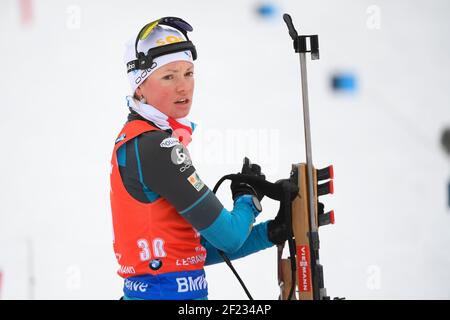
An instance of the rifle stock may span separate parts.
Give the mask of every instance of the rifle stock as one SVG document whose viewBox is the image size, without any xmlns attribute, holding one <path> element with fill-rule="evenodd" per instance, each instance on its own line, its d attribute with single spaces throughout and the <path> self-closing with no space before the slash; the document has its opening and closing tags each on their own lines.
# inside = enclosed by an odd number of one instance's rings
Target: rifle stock
<svg viewBox="0 0 450 320">
<path fill-rule="evenodd" d="M 292 272 L 290 259 L 281 259 L 279 264 L 281 274 L 281 278 L 279 278 L 283 280 L 279 283 L 280 289 L 280 300 L 287 300 L 289 296 L 290 290 L 292 286 L 291 274 Z M 297 300 L 295 293 L 291 298 L 290 300 Z M 296 275 L 295 279 L 298 279 Z M 297 280 L 296 281 L 296 286 L 297 284 Z"/>
<path fill-rule="evenodd" d="M 326 295 L 326 291 L 324 287 L 323 273 L 323 269 L 319 262 L 319 246 L 315 244 L 315 240 L 312 236 L 310 218 L 314 216 L 316 226 L 320 226 L 330 223 L 334 223 L 334 219 L 329 219 L 327 223 L 320 223 L 319 215 L 327 215 L 331 213 L 318 213 L 318 205 L 314 206 L 315 210 L 314 215 L 310 214 L 308 205 L 309 199 L 307 184 L 307 169 L 305 163 L 301 163 L 292 165 L 290 181 L 299 187 L 299 192 L 292 202 L 292 226 L 295 243 L 295 256 L 287 259 L 281 259 L 283 246 L 278 246 L 278 260 L 280 293 L 280 299 L 284 300 L 288 299 L 290 289 L 292 285 L 291 277 L 292 273 L 291 263 L 290 259 L 295 259 L 295 294 L 291 296 L 291 300 L 313 300 L 330 299 Z M 318 204 L 318 171 L 313 168 L 313 185 L 314 194 L 312 195 L 314 203 Z M 321 179 L 332 179 L 332 167 L 330 167 L 320 170 Z M 322 174 L 328 170 L 329 174 Z"/>
</svg>

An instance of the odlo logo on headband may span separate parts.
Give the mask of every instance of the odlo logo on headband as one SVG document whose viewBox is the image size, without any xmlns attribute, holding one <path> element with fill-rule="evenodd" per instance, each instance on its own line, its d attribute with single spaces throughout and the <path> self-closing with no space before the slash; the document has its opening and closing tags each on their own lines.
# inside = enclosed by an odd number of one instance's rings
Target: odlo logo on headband
<svg viewBox="0 0 450 320">
<path fill-rule="evenodd" d="M 147 69 L 142 71 L 140 75 L 135 79 L 135 83 L 138 84 L 145 79 L 149 72 L 157 67 L 157 63 L 155 62 L 153 62 L 150 68 Z"/>
</svg>

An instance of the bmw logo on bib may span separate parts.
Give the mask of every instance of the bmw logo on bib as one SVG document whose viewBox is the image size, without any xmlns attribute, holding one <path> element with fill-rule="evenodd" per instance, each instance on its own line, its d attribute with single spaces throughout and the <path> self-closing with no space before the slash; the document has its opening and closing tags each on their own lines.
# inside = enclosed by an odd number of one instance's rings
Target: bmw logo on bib
<svg viewBox="0 0 450 320">
<path fill-rule="evenodd" d="M 162 261 L 158 259 L 157 259 L 150 261 L 149 265 L 150 269 L 154 270 L 155 271 L 161 268 L 162 264 Z"/>
</svg>

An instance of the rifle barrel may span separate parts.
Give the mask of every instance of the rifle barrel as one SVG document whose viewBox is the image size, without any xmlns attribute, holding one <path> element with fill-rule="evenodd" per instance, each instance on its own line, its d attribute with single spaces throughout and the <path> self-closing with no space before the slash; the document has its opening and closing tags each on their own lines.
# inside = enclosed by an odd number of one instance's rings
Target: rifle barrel
<svg viewBox="0 0 450 320">
<path fill-rule="evenodd" d="M 303 51 L 299 53 L 300 58 L 301 76 L 303 107 L 304 128 L 307 166 L 308 188 L 308 202 L 309 206 L 310 220 L 311 232 L 316 232 L 318 229 L 316 222 L 315 213 L 316 212 L 314 200 L 314 189 L 312 155 L 311 138 L 310 121 L 309 108 L 308 91 L 307 78 L 306 55 Z"/>
</svg>

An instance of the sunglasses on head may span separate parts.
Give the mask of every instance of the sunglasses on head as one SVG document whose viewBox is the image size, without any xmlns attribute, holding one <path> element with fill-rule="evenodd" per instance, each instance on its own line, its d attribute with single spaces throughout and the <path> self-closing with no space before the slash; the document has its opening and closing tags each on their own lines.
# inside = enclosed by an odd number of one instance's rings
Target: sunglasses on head
<svg viewBox="0 0 450 320">
<path fill-rule="evenodd" d="M 140 31 L 136 37 L 135 46 L 136 60 L 133 60 L 127 63 L 127 73 L 137 70 L 144 70 L 151 67 L 155 58 L 164 55 L 177 52 L 191 51 L 193 60 L 196 60 L 197 54 L 195 47 L 188 37 L 187 32 L 193 31 L 192 26 L 181 18 L 173 17 L 164 17 L 146 24 Z M 167 44 L 157 47 L 149 49 L 146 53 L 137 51 L 138 42 L 147 39 L 159 24 L 171 27 L 181 32 L 187 40 L 174 43 Z"/>
</svg>

